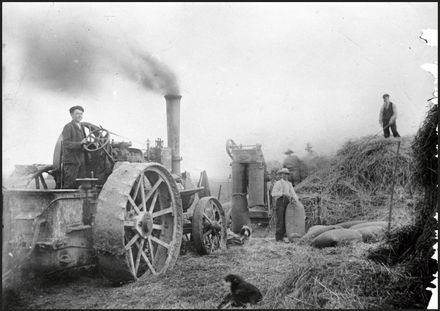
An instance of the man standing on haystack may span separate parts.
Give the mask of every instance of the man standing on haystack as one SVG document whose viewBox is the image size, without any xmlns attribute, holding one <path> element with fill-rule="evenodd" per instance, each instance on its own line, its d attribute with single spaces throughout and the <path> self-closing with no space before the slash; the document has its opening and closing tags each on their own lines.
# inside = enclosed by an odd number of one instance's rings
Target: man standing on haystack
<svg viewBox="0 0 440 311">
<path fill-rule="evenodd" d="M 276 205 L 276 233 L 275 235 L 276 241 L 280 241 L 289 242 L 289 240 L 284 237 L 286 232 L 285 223 L 285 217 L 286 209 L 289 203 L 299 199 L 298 198 L 295 192 L 292 184 L 287 179 L 290 174 L 288 168 L 283 168 L 277 172 L 282 178 L 276 181 L 272 190 L 272 196 L 274 201 Z"/>
<path fill-rule="evenodd" d="M 399 133 L 397 131 L 396 120 L 397 116 L 397 112 L 396 105 L 389 100 L 390 95 L 384 93 L 383 98 L 384 102 L 380 110 L 379 121 L 379 122 L 383 128 L 384 133 L 384 137 L 387 138 L 390 136 L 390 127 L 394 137 L 400 137 Z"/>
</svg>

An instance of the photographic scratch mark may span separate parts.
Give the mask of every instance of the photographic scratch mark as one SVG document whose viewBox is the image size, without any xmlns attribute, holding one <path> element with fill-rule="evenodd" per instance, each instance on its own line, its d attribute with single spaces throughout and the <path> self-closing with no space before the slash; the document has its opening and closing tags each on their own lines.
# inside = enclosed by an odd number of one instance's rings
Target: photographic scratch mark
<svg viewBox="0 0 440 311">
<path fill-rule="evenodd" d="M 356 42 L 346 35 L 340 31 L 337 32 L 344 37 L 346 39 L 355 45 L 363 51 L 362 45 L 361 47 L 357 42 Z M 361 55 L 363 58 L 371 64 L 374 64 L 374 62 L 369 59 L 369 58 L 364 55 Z"/>
<path fill-rule="evenodd" d="M 422 37 L 422 35 L 420 35 L 419 38 L 423 40 L 424 41 L 426 42 L 424 43 L 428 43 L 428 40 Z"/>
<path fill-rule="evenodd" d="M 343 33 L 339 31 L 338 32 L 348 40 L 350 41 L 357 46 L 362 49 L 362 47 L 357 43 L 349 37 Z"/>
</svg>

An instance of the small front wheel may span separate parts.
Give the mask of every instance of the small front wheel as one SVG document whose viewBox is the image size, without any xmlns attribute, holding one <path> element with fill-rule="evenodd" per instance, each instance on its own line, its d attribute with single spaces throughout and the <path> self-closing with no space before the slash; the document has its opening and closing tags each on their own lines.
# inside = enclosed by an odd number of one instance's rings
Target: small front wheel
<svg viewBox="0 0 440 311">
<path fill-rule="evenodd" d="M 219 201 L 214 197 L 204 197 L 198 201 L 195 207 L 192 222 L 192 232 L 194 244 L 197 251 L 200 255 L 207 255 L 219 249 L 226 249 L 226 244 L 227 234 L 226 219 L 224 211 Z"/>
</svg>

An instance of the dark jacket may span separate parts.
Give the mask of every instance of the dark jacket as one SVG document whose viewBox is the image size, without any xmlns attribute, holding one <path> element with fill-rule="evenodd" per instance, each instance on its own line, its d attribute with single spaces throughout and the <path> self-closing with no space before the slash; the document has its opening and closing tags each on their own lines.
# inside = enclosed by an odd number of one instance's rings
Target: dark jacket
<svg viewBox="0 0 440 311">
<path fill-rule="evenodd" d="M 81 125 L 81 129 L 77 126 L 73 120 L 64 126 L 62 134 L 63 139 L 62 144 L 62 163 L 85 164 L 85 151 L 82 146 L 81 142 L 85 137 L 85 133 L 83 128 Z"/>
</svg>

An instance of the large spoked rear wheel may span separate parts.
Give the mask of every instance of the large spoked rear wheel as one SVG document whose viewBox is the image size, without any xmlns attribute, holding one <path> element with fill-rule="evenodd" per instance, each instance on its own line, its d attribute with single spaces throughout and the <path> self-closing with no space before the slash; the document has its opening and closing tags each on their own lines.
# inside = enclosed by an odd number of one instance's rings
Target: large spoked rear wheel
<svg viewBox="0 0 440 311">
<path fill-rule="evenodd" d="M 192 234 L 195 248 L 200 255 L 204 255 L 209 254 L 219 249 L 225 249 L 227 236 L 226 219 L 223 209 L 219 201 L 213 197 L 204 197 L 198 201 L 195 207 L 192 222 Z"/>
<path fill-rule="evenodd" d="M 94 231 L 94 244 L 97 252 L 99 268 L 103 275 L 114 283 L 123 283 L 137 280 L 149 274 L 157 275 L 163 273 L 174 265 L 180 252 L 183 230 L 183 213 L 179 191 L 172 176 L 163 165 L 155 163 L 122 163 L 109 177 L 104 185 L 98 198 L 97 210 Z"/>
</svg>

